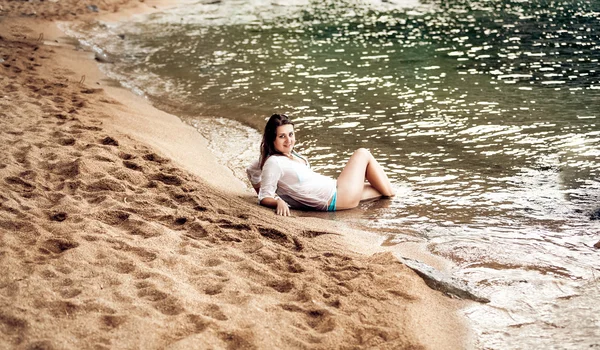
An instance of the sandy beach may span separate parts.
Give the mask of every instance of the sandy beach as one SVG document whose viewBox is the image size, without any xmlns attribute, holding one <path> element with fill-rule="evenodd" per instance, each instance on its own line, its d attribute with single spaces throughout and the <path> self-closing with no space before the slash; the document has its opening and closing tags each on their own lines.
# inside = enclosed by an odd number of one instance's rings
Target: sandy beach
<svg viewBox="0 0 600 350">
<path fill-rule="evenodd" d="M 387 248 L 363 248 L 367 233 L 358 233 L 325 219 L 298 217 L 282 218 L 255 203 L 249 189 L 214 159 L 200 134 L 174 116 L 153 108 L 146 100 L 108 81 L 97 68 L 93 53 L 78 49 L 57 27 L 57 22 L 118 18 L 167 6 L 169 2 L 104 0 L 92 4 L 73 0 L 21 2 L 0 0 L 0 143 L 0 265 L 4 271 L 0 276 L 0 348 L 7 349 L 297 349 L 455 349 L 472 347 L 458 308 L 463 304 L 429 288 L 413 271 L 399 262 Z"/>
</svg>

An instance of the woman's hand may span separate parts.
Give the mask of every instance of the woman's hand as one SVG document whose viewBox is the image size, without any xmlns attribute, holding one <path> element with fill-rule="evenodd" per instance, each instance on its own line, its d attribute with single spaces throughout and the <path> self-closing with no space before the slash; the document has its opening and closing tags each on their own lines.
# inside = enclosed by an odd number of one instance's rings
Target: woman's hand
<svg viewBox="0 0 600 350">
<path fill-rule="evenodd" d="M 275 198 L 269 197 L 263 198 L 260 202 L 261 205 L 276 209 L 276 213 L 277 215 L 286 216 L 290 216 L 290 210 L 288 205 L 284 200 L 277 196 Z"/>
<path fill-rule="evenodd" d="M 276 203 L 277 201 L 277 206 L 276 211 L 277 215 L 286 216 L 290 216 L 290 211 L 289 207 L 285 201 L 280 198 L 277 198 Z"/>
</svg>

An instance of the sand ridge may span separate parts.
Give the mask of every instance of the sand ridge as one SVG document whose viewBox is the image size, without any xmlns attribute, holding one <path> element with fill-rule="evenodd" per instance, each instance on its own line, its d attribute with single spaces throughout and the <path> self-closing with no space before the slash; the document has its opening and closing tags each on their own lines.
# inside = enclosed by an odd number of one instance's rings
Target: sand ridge
<svg viewBox="0 0 600 350">
<path fill-rule="evenodd" d="M 365 256 L 346 251 L 322 237 L 334 237 L 334 231 L 301 223 L 295 218 L 279 218 L 270 211 L 212 186 L 146 144 L 106 125 L 117 116 L 110 114 L 122 103 L 106 94 L 102 87 L 89 85 L 68 68 L 57 64 L 55 48 L 40 43 L 39 35 L 18 18 L 0 21 L 0 187 L 0 294 L 0 348 L 47 349 L 113 348 L 244 349 L 296 348 L 305 349 L 356 348 L 400 349 L 443 348 L 447 345 L 423 340 L 424 328 L 437 329 L 435 324 L 421 324 L 414 313 L 434 306 L 441 318 L 452 312 L 439 293 L 429 290 L 419 278 L 387 252 Z M 79 6 L 77 1 L 40 2 L 49 12 L 54 4 Z M 98 6 L 115 10 L 126 1 L 101 1 Z M 1 1 L 4 15 L 16 3 Z M 53 19 L 74 16 L 60 13 L 40 17 Z"/>
</svg>

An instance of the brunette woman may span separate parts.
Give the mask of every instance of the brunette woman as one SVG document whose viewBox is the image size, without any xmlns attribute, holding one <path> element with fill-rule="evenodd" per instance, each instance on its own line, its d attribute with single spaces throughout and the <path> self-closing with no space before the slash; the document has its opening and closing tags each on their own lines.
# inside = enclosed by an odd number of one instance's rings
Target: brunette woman
<svg viewBox="0 0 600 350">
<path fill-rule="evenodd" d="M 290 208 L 329 211 L 348 209 L 356 207 L 361 200 L 384 196 L 389 198 L 395 194 L 390 182 L 383 169 L 367 149 L 361 148 L 355 151 L 336 180 L 312 171 L 307 159 L 294 151 L 295 140 L 294 125 L 286 115 L 280 114 L 275 114 L 270 117 L 265 127 L 261 144 L 261 154 L 260 159 L 251 164 L 246 170 L 250 181 L 257 192 L 260 204 L 268 207 L 275 208 L 278 215 L 290 216 Z"/>
</svg>

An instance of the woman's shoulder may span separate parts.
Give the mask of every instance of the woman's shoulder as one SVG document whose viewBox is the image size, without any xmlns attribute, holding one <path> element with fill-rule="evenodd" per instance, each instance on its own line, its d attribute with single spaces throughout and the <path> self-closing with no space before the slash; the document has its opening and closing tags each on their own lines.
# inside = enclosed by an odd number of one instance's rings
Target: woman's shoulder
<svg viewBox="0 0 600 350">
<path fill-rule="evenodd" d="M 279 165 L 282 157 L 278 155 L 270 155 L 266 160 L 263 166 L 263 170 L 264 168 L 264 166 L 271 165 Z"/>
</svg>

